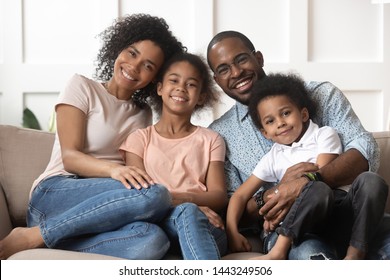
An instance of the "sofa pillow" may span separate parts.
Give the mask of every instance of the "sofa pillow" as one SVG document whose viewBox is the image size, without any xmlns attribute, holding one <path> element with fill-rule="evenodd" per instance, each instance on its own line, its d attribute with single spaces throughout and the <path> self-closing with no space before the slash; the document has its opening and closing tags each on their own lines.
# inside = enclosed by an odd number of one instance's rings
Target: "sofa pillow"
<svg viewBox="0 0 390 280">
<path fill-rule="evenodd" d="M 11 221 L 14 227 L 26 225 L 26 214 L 28 203 L 30 190 L 33 182 L 44 170 L 50 158 L 51 152 L 51 148 L 54 142 L 54 134 L 47 132 L 36 130 L 14 127 L 16 126 L 0 125 L 0 184 L 3 188 L 10 215 Z"/>
</svg>

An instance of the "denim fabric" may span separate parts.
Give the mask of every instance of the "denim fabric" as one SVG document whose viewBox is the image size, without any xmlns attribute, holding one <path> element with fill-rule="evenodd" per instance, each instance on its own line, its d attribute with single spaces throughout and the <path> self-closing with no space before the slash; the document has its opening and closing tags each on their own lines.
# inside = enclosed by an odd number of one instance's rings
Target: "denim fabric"
<svg viewBox="0 0 390 280">
<path fill-rule="evenodd" d="M 344 258 L 347 248 L 350 244 L 358 248 L 367 252 L 366 259 L 379 260 L 390 260 L 390 215 L 384 215 L 384 209 L 388 193 L 388 187 L 385 181 L 375 173 L 369 172 L 365 172 L 358 176 L 351 186 L 349 192 L 337 189 L 333 191 L 334 195 L 334 203 L 331 218 L 324 233 L 318 234 L 305 234 L 299 242 L 295 242 L 289 252 L 288 259 L 340 259 Z M 263 247 L 265 254 L 274 246 L 278 233 L 274 232 L 265 236 L 263 240 Z"/>
<path fill-rule="evenodd" d="M 327 223 L 331 213 L 333 202 L 333 194 L 331 188 L 322 182 L 310 182 L 305 186 L 304 186 L 300 194 L 295 201 L 280 226 L 276 229 L 277 233 L 289 237 L 293 240 L 293 244 L 299 242 L 305 233 L 319 233 L 325 228 L 325 224 Z"/>
<path fill-rule="evenodd" d="M 84 178 L 60 176 L 53 176 L 41 182 L 34 191 L 30 202 L 27 217 L 28 227 L 39 226 L 44 240 L 47 247 L 102 254 L 131 259 L 157 259 L 162 258 L 169 248 L 169 241 L 163 230 L 154 224 L 161 221 L 167 214 L 171 206 L 171 196 L 165 187 L 156 184 L 146 189 L 137 190 L 133 188 L 128 191 L 119 181 L 109 178 Z"/>
<path fill-rule="evenodd" d="M 288 260 L 322 260 L 335 259 L 337 258 L 337 254 L 336 250 L 332 247 L 322 238 L 317 235 L 313 234 L 304 234 L 300 241 L 292 245 L 288 254 Z M 276 232 L 272 232 L 264 237 L 263 242 L 263 252 L 266 253 L 274 246 L 278 235 Z"/>
<path fill-rule="evenodd" d="M 386 214 L 381 222 L 378 230 L 375 234 L 375 236 L 373 240 L 370 244 L 370 248 L 367 257 L 367 259 L 376 260 L 390 260 L 390 214 Z"/>
<path fill-rule="evenodd" d="M 281 234 L 292 238 L 293 242 L 287 258 L 293 260 L 328 259 L 332 259 L 336 258 L 336 253 L 330 248 L 326 242 L 316 235 L 322 232 L 330 218 L 333 202 L 333 192 L 327 185 L 321 182 L 309 182 L 302 190 L 299 196 L 295 201 L 290 210 L 281 224 L 276 231 L 265 236 L 263 240 L 263 250 L 266 254 L 275 244 L 278 234 Z"/>
<path fill-rule="evenodd" d="M 187 260 L 216 260 L 226 253 L 227 249 L 227 240 L 225 231 L 215 227 L 209 223 L 208 219 L 198 206 L 192 203 L 183 203 L 173 208 L 166 218 L 162 223 L 162 227 L 165 231 L 174 245 L 178 243 L 182 254 L 183 258 Z"/>
<path fill-rule="evenodd" d="M 334 190 L 335 200 L 334 210 L 329 228 L 329 236 L 338 249 L 340 258 L 344 256 L 349 244 L 367 253 L 367 258 L 374 259 L 390 259 L 390 224 L 388 216 L 384 217 L 384 212 L 388 191 L 388 187 L 385 181 L 378 175 L 372 172 L 364 172 L 358 176 L 352 184 L 349 192 L 338 190 Z"/>
</svg>

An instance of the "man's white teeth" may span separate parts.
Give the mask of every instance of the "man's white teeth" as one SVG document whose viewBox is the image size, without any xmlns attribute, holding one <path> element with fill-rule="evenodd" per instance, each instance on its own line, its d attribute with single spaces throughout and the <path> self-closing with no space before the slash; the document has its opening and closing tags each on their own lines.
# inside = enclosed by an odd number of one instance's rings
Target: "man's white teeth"
<svg viewBox="0 0 390 280">
<path fill-rule="evenodd" d="M 250 82 L 250 80 L 246 80 L 236 85 L 236 88 L 240 88 L 240 87 L 244 86 Z"/>
<path fill-rule="evenodd" d="M 129 74 L 124 71 L 122 71 L 123 76 L 130 80 L 136 80 L 134 78 L 129 75 Z"/>
</svg>

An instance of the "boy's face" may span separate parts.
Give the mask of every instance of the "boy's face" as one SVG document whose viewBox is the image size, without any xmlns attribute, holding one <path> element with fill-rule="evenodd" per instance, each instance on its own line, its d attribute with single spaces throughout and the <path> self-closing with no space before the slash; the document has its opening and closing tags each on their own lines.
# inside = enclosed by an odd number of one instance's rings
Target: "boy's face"
<svg viewBox="0 0 390 280">
<path fill-rule="evenodd" d="M 157 93 L 162 97 L 163 103 L 163 111 L 167 110 L 173 113 L 178 114 L 184 113 L 191 115 L 196 105 L 201 105 L 202 103 L 201 97 L 202 83 L 198 70 L 191 64 L 185 61 L 181 61 L 172 64 L 168 69 L 164 75 L 162 82 L 157 84 Z"/>
<path fill-rule="evenodd" d="M 280 144 L 289 145 L 300 140 L 304 132 L 304 124 L 309 118 L 308 110 L 304 107 L 301 111 L 286 95 L 279 95 L 275 96 L 271 96 L 264 99 L 258 104 L 257 108 L 263 128 L 261 131 L 266 138 Z"/>
</svg>

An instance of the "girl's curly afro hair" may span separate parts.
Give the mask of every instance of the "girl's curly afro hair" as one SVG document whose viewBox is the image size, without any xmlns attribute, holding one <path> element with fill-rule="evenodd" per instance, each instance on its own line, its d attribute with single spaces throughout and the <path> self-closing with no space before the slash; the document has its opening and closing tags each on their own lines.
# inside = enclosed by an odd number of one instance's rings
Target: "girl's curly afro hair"
<svg viewBox="0 0 390 280">
<path fill-rule="evenodd" d="M 198 72 L 202 83 L 201 94 L 200 98 L 203 100 L 202 104 L 195 105 L 194 112 L 199 112 L 203 109 L 212 107 L 216 103 L 219 101 L 219 93 L 216 89 L 211 73 L 204 59 L 201 55 L 192 54 L 187 52 L 183 52 L 181 53 L 177 53 L 170 58 L 170 59 L 166 61 L 157 76 L 157 82 L 162 83 L 165 75 L 172 65 L 179 62 L 187 62 L 195 68 Z M 157 89 L 151 93 L 150 98 L 150 103 L 156 113 L 161 116 L 163 104 L 162 98 L 157 93 Z"/>
<path fill-rule="evenodd" d="M 164 19 L 146 14 L 132 14 L 115 20 L 113 25 L 104 30 L 99 36 L 102 40 L 103 45 L 98 53 L 97 60 L 97 64 L 95 76 L 98 80 L 105 82 L 111 79 L 113 75 L 115 61 L 120 52 L 132 44 L 145 40 L 151 40 L 161 48 L 164 54 L 164 60 L 169 59 L 174 53 L 186 51 L 186 49 L 171 32 L 168 25 Z M 134 101 L 139 107 L 146 103 L 146 99 L 154 89 L 155 85 L 151 83 L 132 96 Z"/>
</svg>

